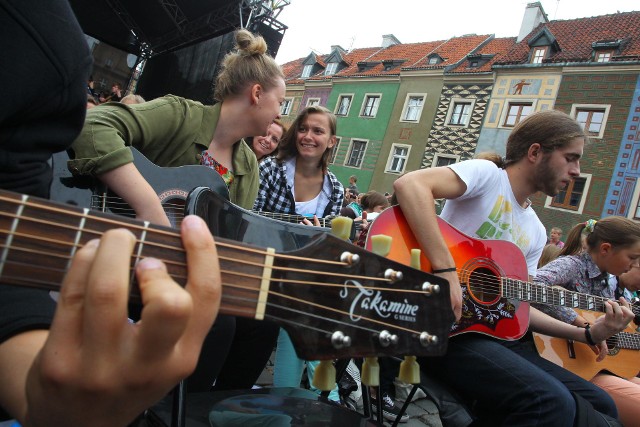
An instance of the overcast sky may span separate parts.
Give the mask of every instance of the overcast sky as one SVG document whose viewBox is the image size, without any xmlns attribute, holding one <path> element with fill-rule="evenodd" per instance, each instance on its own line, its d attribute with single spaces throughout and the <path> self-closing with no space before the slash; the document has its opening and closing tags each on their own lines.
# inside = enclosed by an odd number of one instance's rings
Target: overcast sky
<svg viewBox="0 0 640 427">
<path fill-rule="evenodd" d="M 290 0 L 290 4 L 282 9 L 277 19 L 288 27 L 286 31 L 276 58 L 280 64 L 308 55 L 312 50 L 322 54 L 329 54 L 331 45 L 339 45 L 346 49 L 380 46 L 384 34 L 392 34 L 403 43 L 409 43 L 442 40 L 467 34 L 494 34 L 498 37 L 514 37 L 518 35 L 526 7 L 532 1 L 512 0 L 310 0 Z M 539 0 L 550 20 L 582 18 L 619 12 L 640 11 L 640 0 Z"/>
</svg>

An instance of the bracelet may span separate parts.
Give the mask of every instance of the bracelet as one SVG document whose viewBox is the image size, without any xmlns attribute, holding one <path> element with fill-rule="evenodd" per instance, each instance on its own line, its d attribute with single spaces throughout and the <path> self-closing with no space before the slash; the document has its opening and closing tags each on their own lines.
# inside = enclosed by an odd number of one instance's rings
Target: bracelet
<svg viewBox="0 0 640 427">
<path fill-rule="evenodd" d="M 597 344 L 593 339 L 593 338 L 590 331 L 590 324 L 586 323 L 584 328 L 585 330 L 585 338 L 588 344 L 594 346 L 598 345 Z"/>
<path fill-rule="evenodd" d="M 435 269 L 431 272 L 434 274 L 437 274 L 449 272 L 454 272 L 458 269 L 455 266 L 453 267 L 442 269 Z"/>
</svg>

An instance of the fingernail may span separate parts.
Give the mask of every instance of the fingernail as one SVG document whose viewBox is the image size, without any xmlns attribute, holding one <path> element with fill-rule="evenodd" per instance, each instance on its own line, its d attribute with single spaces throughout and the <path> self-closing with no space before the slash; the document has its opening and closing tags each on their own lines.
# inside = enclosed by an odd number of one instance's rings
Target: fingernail
<svg viewBox="0 0 640 427">
<path fill-rule="evenodd" d="M 200 230 L 204 228 L 204 224 L 201 218 L 200 218 L 195 215 L 188 215 L 190 216 L 186 216 L 183 220 L 182 225 L 189 229 Z"/>
<path fill-rule="evenodd" d="M 98 239 L 93 239 L 86 242 L 84 246 L 90 248 L 97 248 L 99 245 L 100 240 Z"/>
<path fill-rule="evenodd" d="M 144 258 L 137 264 L 137 268 L 143 270 L 147 270 L 162 269 L 163 267 L 162 261 L 156 258 Z"/>
</svg>

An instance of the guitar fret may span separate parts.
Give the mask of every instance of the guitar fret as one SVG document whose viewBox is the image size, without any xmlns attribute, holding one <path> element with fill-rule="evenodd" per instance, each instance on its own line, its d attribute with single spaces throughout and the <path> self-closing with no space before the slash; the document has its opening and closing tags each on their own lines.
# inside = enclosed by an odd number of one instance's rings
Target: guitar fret
<svg viewBox="0 0 640 427">
<path fill-rule="evenodd" d="M 144 221 L 143 229 L 139 238 L 138 239 L 138 248 L 134 255 L 134 259 L 133 266 L 130 278 L 130 283 L 133 283 L 135 278 L 135 267 L 139 262 L 141 258 L 146 239 L 147 233 L 150 223 L 149 221 Z"/>
<path fill-rule="evenodd" d="M 265 315 L 267 301 L 273 268 L 275 250 L 272 248 L 267 248 L 265 257 L 261 283 L 256 305 L 255 316 L 255 320 L 263 320 Z"/>
<path fill-rule="evenodd" d="M 91 211 L 85 207 L 81 216 L 80 215 L 80 220 L 74 241 L 70 249 L 70 255 L 65 270 L 67 270 L 70 268 L 72 260 L 80 245 L 82 234 L 86 225 L 87 217 Z"/>
<path fill-rule="evenodd" d="M 24 195 L 23 194 L 21 202 L 18 206 L 15 216 L 9 231 L 7 234 L 7 238 L 5 243 L 5 247 L 2 254 L 0 258 L 0 277 L 2 277 L 4 266 L 6 263 L 10 249 L 11 249 L 12 242 L 25 206 L 28 200 L 28 196 Z"/>
</svg>

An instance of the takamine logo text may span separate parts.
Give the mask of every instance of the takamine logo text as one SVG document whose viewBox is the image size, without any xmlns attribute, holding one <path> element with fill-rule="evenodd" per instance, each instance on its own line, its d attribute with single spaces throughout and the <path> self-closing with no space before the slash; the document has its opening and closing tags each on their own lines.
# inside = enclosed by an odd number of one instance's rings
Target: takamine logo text
<svg viewBox="0 0 640 427">
<path fill-rule="evenodd" d="M 344 299 L 348 297 L 350 288 L 354 286 L 357 293 L 353 299 L 350 309 L 350 317 L 352 321 L 358 321 L 362 318 L 364 311 L 373 311 L 382 318 L 388 318 L 393 316 L 393 319 L 410 322 L 415 322 L 417 313 L 419 308 L 418 305 L 412 305 L 406 299 L 402 302 L 392 301 L 384 299 L 381 292 L 373 289 L 367 289 L 360 282 L 353 280 L 347 280 L 344 287 L 340 292 L 340 297 Z"/>
</svg>

